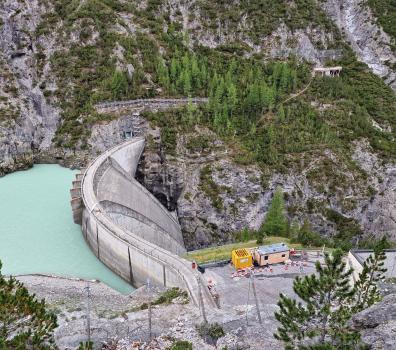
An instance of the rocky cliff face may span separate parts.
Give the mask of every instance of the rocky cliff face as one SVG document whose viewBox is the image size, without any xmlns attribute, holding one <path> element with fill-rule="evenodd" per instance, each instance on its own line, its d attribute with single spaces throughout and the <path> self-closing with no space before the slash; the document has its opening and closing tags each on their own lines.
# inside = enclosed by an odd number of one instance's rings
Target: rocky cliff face
<svg viewBox="0 0 396 350">
<path fill-rule="evenodd" d="M 376 304 L 354 316 L 351 323 L 355 329 L 361 333 L 362 339 L 365 343 L 369 345 L 372 350 L 389 350 L 394 349 L 396 338 L 396 289 L 394 285 L 390 285 L 387 292 L 382 301 Z"/>
<path fill-rule="evenodd" d="M 284 190 L 289 219 L 302 223 L 304 219 L 309 219 L 314 229 L 329 237 L 339 231 L 342 225 L 361 224 L 360 234 L 390 235 L 391 239 L 396 239 L 393 234 L 396 230 L 395 212 L 396 180 L 395 166 L 391 164 L 382 164 L 366 142 L 356 143 L 355 148 L 354 159 L 367 177 L 363 179 L 347 169 L 340 168 L 341 161 L 332 153 L 310 162 L 300 174 L 274 174 L 267 179 L 258 167 L 239 165 L 233 161 L 233 150 L 207 129 L 196 129 L 194 133 L 182 136 L 178 140 L 176 154 L 171 156 L 165 152 L 160 130 L 153 127 L 135 110 L 113 121 L 103 123 L 94 127 L 89 141 L 93 154 L 98 154 L 124 140 L 131 135 L 146 136 L 147 144 L 137 174 L 138 180 L 143 184 L 170 210 L 176 212 L 182 226 L 186 247 L 192 249 L 227 242 L 233 239 L 233 233 L 248 227 L 253 230 L 257 230 L 262 222 L 276 188 L 280 186 Z M 204 137 L 209 140 L 205 147 L 194 147 L 194 139 Z M 330 196 L 323 195 L 322 185 L 329 187 Z M 318 173 L 319 179 L 312 175 Z M 343 181 L 344 176 L 350 181 Z M 331 180 L 324 176 L 332 176 Z M 326 170 L 332 173 L 326 175 Z M 90 157 L 87 152 L 86 159 Z"/>
<path fill-rule="evenodd" d="M 368 6 L 361 0 L 327 0 L 324 7 L 330 16 L 345 35 L 352 48 L 360 60 L 366 63 L 372 69 L 374 73 L 381 77 L 396 91 L 396 73 L 393 67 L 396 62 L 396 57 L 395 53 L 392 49 L 392 40 L 377 23 Z"/>
<path fill-rule="evenodd" d="M 52 138 L 57 128 L 60 116 L 60 111 L 53 103 L 49 103 L 44 95 L 44 87 L 50 89 L 54 82 L 48 71 L 48 63 L 40 70 L 37 63 L 38 46 L 42 47 L 42 54 L 49 54 L 52 50 L 54 43 L 34 41 L 33 34 L 38 25 L 45 10 L 37 0 L 31 1 L 20 1 L 6 0 L 0 4 L 0 16 L 2 24 L 0 28 L 0 68 L 2 72 L 0 76 L 0 175 L 8 172 L 27 167 L 32 165 L 33 158 L 41 153 L 48 153 L 52 147 Z"/>
</svg>

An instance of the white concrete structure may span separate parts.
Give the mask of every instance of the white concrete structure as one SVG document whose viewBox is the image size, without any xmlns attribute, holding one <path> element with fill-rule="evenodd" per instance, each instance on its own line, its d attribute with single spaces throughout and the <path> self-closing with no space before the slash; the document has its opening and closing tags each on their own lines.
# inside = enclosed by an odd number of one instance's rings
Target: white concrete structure
<svg viewBox="0 0 396 350">
<path fill-rule="evenodd" d="M 352 276 L 355 283 L 358 279 L 359 275 L 363 269 L 363 264 L 366 259 L 372 254 L 373 254 L 373 250 L 365 249 L 358 249 L 349 251 L 347 258 L 347 263 L 349 267 L 353 269 L 353 273 Z M 396 277 L 396 249 L 385 249 L 386 259 L 384 262 L 384 266 L 387 270 L 385 274 L 385 278 L 392 278 Z"/>
<path fill-rule="evenodd" d="M 342 70 L 342 68 L 341 66 L 338 66 L 334 67 L 317 67 L 313 69 L 314 76 L 324 76 L 335 77 L 339 76 Z"/>
<path fill-rule="evenodd" d="M 84 237 L 91 249 L 100 260 L 121 277 L 136 286 L 144 285 L 149 277 L 154 284 L 170 287 L 176 286 L 187 290 L 195 303 L 199 305 L 199 291 L 198 284 L 201 278 L 195 276 L 190 263 L 178 255 L 186 252 L 179 223 L 160 203 L 157 199 L 134 178 L 139 159 L 146 143 L 142 137 L 133 139 L 112 148 L 101 155 L 91 163 L 80 179 L 73 183 L 72 196 L 72 207 L 75 220 L 82 223 L 82 229 Z M 214 302 L 205 286 L 203 296 L 210 307 L 215 307 Z"/>
</svg>

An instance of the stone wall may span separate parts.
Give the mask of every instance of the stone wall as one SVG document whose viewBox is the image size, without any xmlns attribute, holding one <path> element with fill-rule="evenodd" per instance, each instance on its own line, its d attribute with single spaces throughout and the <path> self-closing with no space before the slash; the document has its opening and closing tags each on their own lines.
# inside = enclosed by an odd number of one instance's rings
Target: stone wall
<svg viewBox="0 0 396 350">
<path fill-rule="evenodd" d="M 106 102 L 99 103 L 95 105 L 96 110 L 101 113 L 111 113 L 123 111 L 124 112 L 129 109 L 148 110 L 157 110 L 173 108 L 185 105 L 189 103 L 195 104 L 203 104 L 208 103 L 208 98 L 183 98 L 173 99 L 153 98 L 151 99 L 140 99 L 120 101 Z"/>
</svg>

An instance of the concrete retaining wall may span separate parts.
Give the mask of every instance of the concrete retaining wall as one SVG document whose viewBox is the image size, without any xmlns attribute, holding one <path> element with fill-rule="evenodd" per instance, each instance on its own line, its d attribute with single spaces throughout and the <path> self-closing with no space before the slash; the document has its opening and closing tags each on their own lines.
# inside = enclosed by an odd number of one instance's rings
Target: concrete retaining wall
<svg viewBox="0 0 396 350">
<path fill-rule="evenodd" d="M 186 104 L 190 102 L 194 104 L 203 103 L 207 103 L 209 98 L 190 98 L 168 99 L 153 98 L 151 99 L 140 99 L 120 101 L 106 102 L 96 104 L 94 108 L 111 108 L 115 107 L 144 106 L 154 105 L 159 106 L 164 106 L 177 105 Z"/>
<path fill-rule="evenodd" d="M 123 101 L 105 102 L 95 105 L 96 110 L 101 113 L 114 113 L 125 112 L 130 111 L 139 112 L 147 110 L 166 110 L 170 108 L 176 108 L 191 103 L 196 105 L 199 104 L 204 104 L 208 102 L 208 98 L 195 98 L 187 99 L 189 98 L 169 99 L 142 99 Z"/>
<path fill-rule="evenodd" d="M 347 267 L 353 269 L 352 276 L 353 283 L 355 283 L 357 282 L 359 278 L 359 274 L 362 272 L 363 268 L 360 262 L 359 262 L 351 251 L 350 250 L 346 259 Z"/>
</svg>

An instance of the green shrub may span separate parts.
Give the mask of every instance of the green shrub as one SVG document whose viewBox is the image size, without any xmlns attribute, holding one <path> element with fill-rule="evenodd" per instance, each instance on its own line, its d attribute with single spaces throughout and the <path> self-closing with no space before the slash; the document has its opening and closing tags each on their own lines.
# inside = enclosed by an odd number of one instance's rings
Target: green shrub
<svg viewBox="0 0 396 350">
<path fill-rule="evenodd" d="M 78 349 L 79 350 L 92 350 L 93 348 L 93 342 L 88 342 L 89 341 L 85 342 L 80 342 Z"/>
<path fill-rule="evenodd" d="M 193 350 L 192 343 L 187 341 L 181 340 L 179 340 L 175 342 L 169 350 Z"/>
<path fill-rule="evenodd" d="M 285 209 L 284 196 L 280 187 L 278 187 L 275 192 L 268 210 L 264 221 L 260 230 L 260 234 L 266 234 L 276 236 L 287 236 L 288 232 L 288 223 L 287 219 L 285 215 Z"/>
<path fill-rule="evenodd" d="M 159 305 L 164 304 L 166 305 L 172 303 L 173 300 L 179 297 L 183 297 L 185 300 L 185 302 L 188 302 L 188 293 L 185 291 L 177 287 L 174 287 L 167 290 L 159 296 L 156 300 L 151 303 L 151 305 Z M 148 304 L 147 303 L 143 303 L 139 308 L 140 310 L 144 310 L 148 308 Z"/>
<path fill-rule="evenodd" d="M 387 33 L 396 41 L 396 3 L 392 0 L 366 0 L 366 2 L 370 7 L 376 18 L 386 33 Z M 396 47 L 394 45 L 392 50 L 396 51 Z"/>
<path fill-rule="evenodd" d="M 217 340 L 225 335 L 225 333 L 221 325 L 217 323 L 209 324 L 211 323 L 202 323 L 201 325 L 197 326 L 197 329 L 199 334 L 207 343 L 216 345 L 217 341 Z"/>
<path fill-rule="evenodd" d="M 213 206 L 219 211 L 223 209 L 223 201 L 219 194 L 222 192 L 221 186 L 217 185 L 215 181 L 213 180 L 212 175 L 212 170 L 210 165 L 206 165 L 201 169 L 200 176 L 200 181 L 199 188 L 208 196 L 211 201 Z"/>
</svg>

